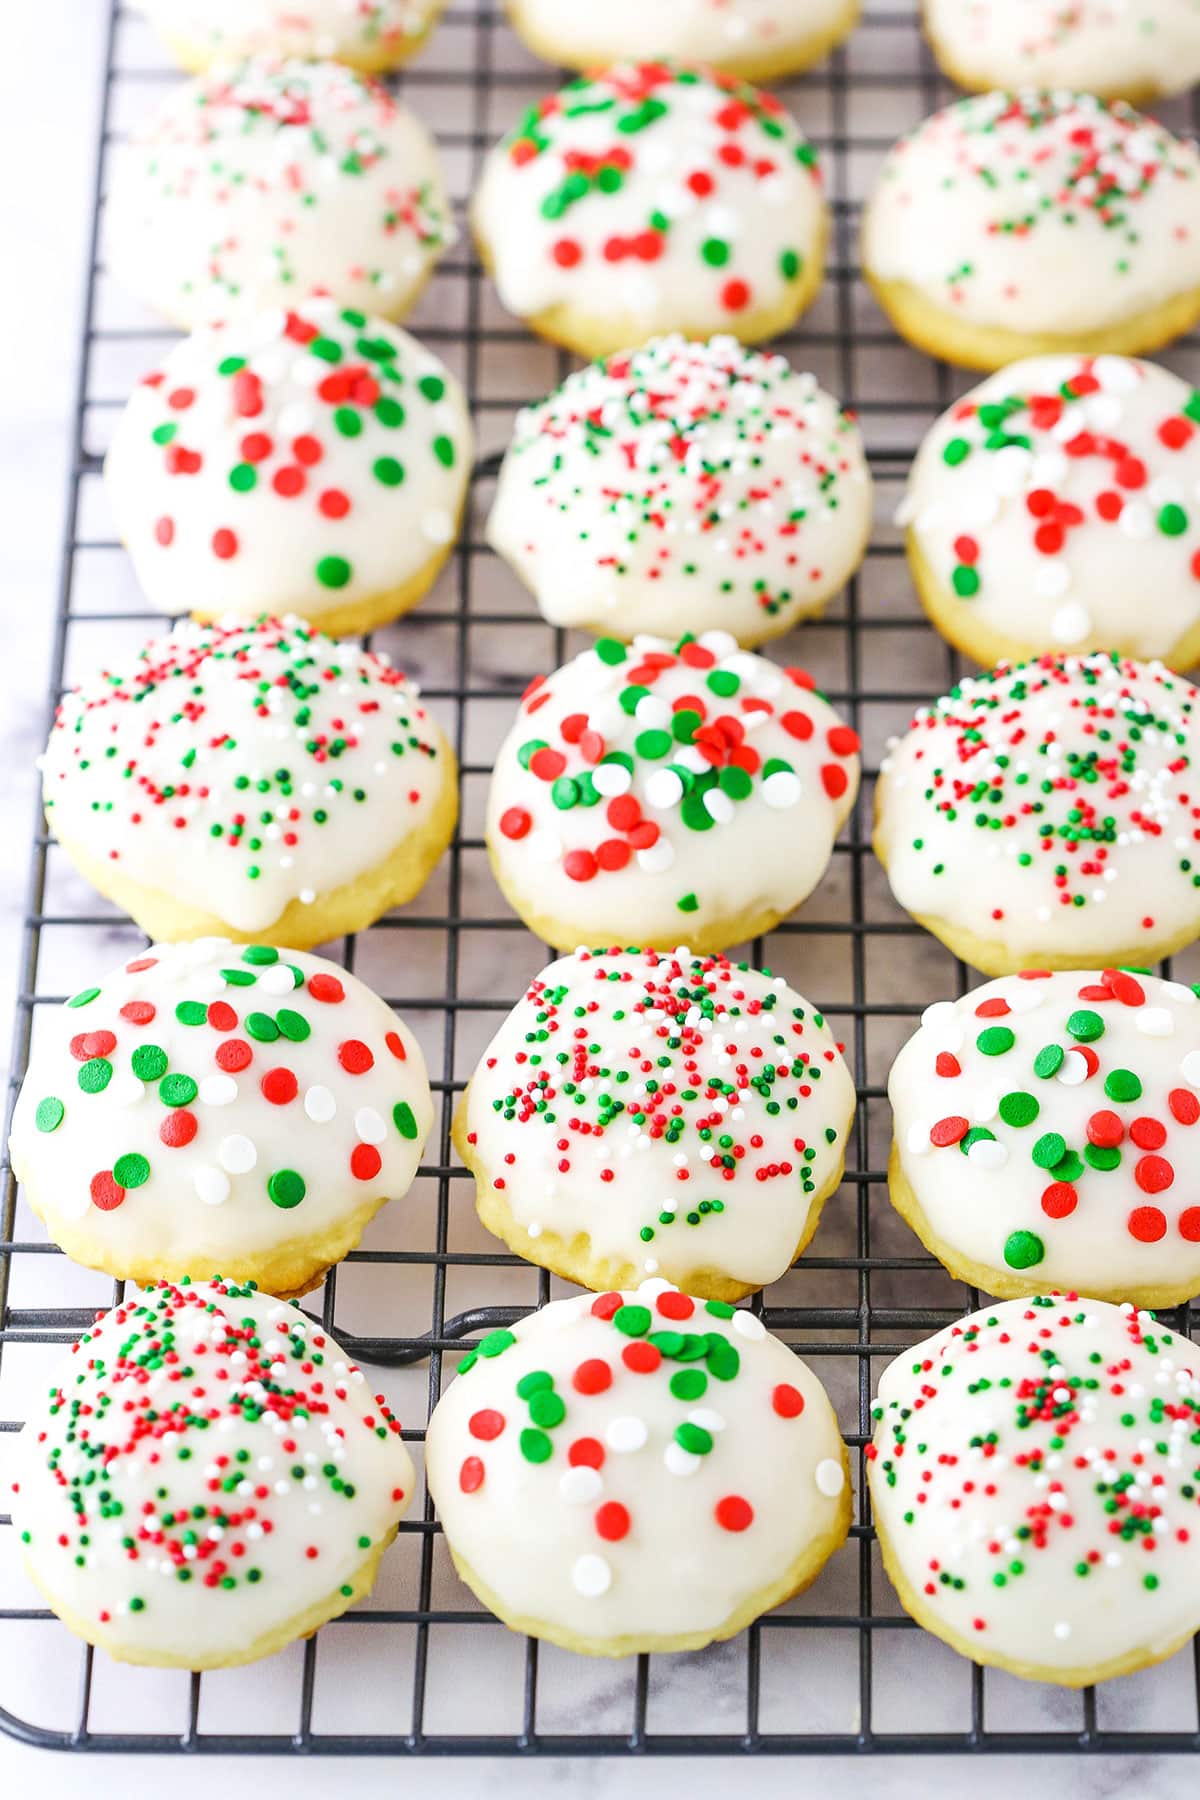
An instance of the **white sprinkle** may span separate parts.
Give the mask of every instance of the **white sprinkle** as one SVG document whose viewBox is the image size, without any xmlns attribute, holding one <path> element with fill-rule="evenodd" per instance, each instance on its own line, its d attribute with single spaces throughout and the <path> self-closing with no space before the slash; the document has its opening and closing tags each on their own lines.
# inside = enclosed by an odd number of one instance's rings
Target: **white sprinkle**
<svg viewBox="0 0 1200 1800">
<path fill-rule="evenodd" d="M 1056 1082 L 1068 1087 L 1080 1086 L 1088 1077 L 1088 1063 L 1079 1051 L 1072 1049 L 1067 1052 L 1063 1062 L 1055 1076 Z"/>
<path fill-rule="evenodd" d="M 307 1089 L 304 1098 L 304 1109 L 307 1116 L 316 1123 L 326 1123 L 333 1119 L 337 1110 L 337 1104 L 333 1094 L 326 1086 L 318 1084 Z"/>
<path fill-rule="evenodd" d="M 277 963 L 261 971 L 257 984 L 260 991 L 273 995 L 283 995 L 292 993 L 297 985 L 291 967 L 285 963 Z"/>
<path fill-rule="evenodd" d="M 593 783 L 598 793 L 606 797 L 617 797 L 627 792 L 632 784 L 632 775 L 621 763 L 600 763 L 593 771 Z"/>
<path fill-rule="evenodd" d="M 727 1421 L 723 1415 L 711 1408 L 699 1407 L 691 1410 L 687 1416 L 689 1422 L 711 1433 L 719 1433 L 726 1428 Z"/>
<path fill-rule="evenodd" d="M 1185 1081 L 1194 1088 L 1200 1088 L 1200 1050 L 1193 1050 L 1185 1056 L 1180 1066 L 1180 1071 Z"/>
<path fill-rule="evenodd" d="M 379 1144 L 385 1140 L 387 1133 L 385 1121 L 377 1110 L 371 1107 L 362 1107 L 357 1110 L 354 1117 L 355 1130 L 360 1140 L 368 1144 Z"/>
<path fill-rule="evenodd" d="M 606 1429 L 605 1440 L 609 1448 L 618 1453 L 635 1452 L 644 1446 L 648 1437 L 647 1425 L 641 1418 L 631 1415 L 621 1415 L 611 1421 Z"/>
<path fill-rule="evenodd" d="M 704 1459 L 686 1450 L 672 1439 L 665 1449 L 663 1459 L 665 1466 L 670 1473 L 679 1477 L 686 1477 L 696 1474 Z"/>
<path fill-rule="evenodd" d="M 222 1139 L 218 1147 L 218 1160 L 222 1168 L 230 1174 L 247 1173 L 255 1167 L 257 1162 L 257 1152 L 256 1147 L 250 1138 L 242 1134 L 232 1134 Z"/>
<path fill-rule="evenodd" d="M 1004 1167 L 1009 1159 L 1009 1154 L 1005 1145 L 994 1139 L 979 1139 L 971 1146 L 967 1153 L 968 1162 L 985 1172 L 994 1172 Z"/>
<path fill-rule="evenodd" d="M 559 1482 L 560 1497 L 568 1504 L 580 1505 L 589 1503 L 598 1497 L 603 1489 L 603 1481 L 598 1471 L 591 1467 L 583 1465 L 567 1469 L 561 1476 Z"/>
<path fill-rule="evenodd" d="M 826 1458 L 819 1462 L 815 1471 L 815 1482 L 820 1493 L 828 1498 L 836 1497 L 842 1492 L 845 1482 L 844 1470 L 840 1462 L 830 1458 Z"/>
<path fill-rule="evenodd" d="M 200 1103 L 211 1106 L 225 1106 L 235 1101 L 238 1096 L 238 1085 L 231 1076 L 221 1073 L 205 1077 L 199 1084 L 198 1095 Z"/>
<path fill-rule="evenodd" d="M 1065 645 L 1077 644 L 1087 638 L 1092 628 L 1092 618 L 1086 607 L 1078 602 L 1071 602 L 1055 610 L 1050 621 L 1050 632 L 1054 643 Z M 1043 597 L 1053 598 L 1058 596 L 1047 594 Z"/>
<path fill-rule="evenodd" d="M 662 769 L 654 772 L 648 779 L 645 786 L 645 796 L 646 804 L 658 810 L 668 810 L 679 803 L 684 791 L 682 779 L 673 769 Z"/>
<path fill-rule="evenodd" d="M 1143 1007 L 1135 1010 L 1136 1029 L 1140 1034 L 1153 1037 L 1168 1037 L 1174 1034 L 1174 1017 L 1166 1007 Z"/>
<path fill-rule="evenodd" d="M 760 1319 L 753 1313 L 744 1309 L 736 1309 L 730 1322 L 734 1331 L 749 1341 L 758 1341 L 766 1336 L 766 1330 Z"/>
<path fill-rule="evenodd" d="M 586 1597 L 592 1598 L 602 1596 L 611 1586 L 612 1576 L 610 1566 L 604 1558 L 596 1554 L 590 1553 L 579 1556 L 572 1568 L 572 1583 L 577 1592 Z"/>
<path fill-rule="evenodd" d="M 197 1194 L 204 1204 L 214 1206 L 223 1204 L 230 1194 L 230 1183 L 227 1176 L 219 1169 L 207 1166 L 196 1170 L 193 1179 Z"/>
<path fill-rule="evenodd" d="M 767 806 L 777 810 L 789 809 L 797 804 L 802 794 L 802 786 L 797 776 L 790 771 L 778 770 L 767 777 L 762 784 L 761 797 Z"/>
</svg>

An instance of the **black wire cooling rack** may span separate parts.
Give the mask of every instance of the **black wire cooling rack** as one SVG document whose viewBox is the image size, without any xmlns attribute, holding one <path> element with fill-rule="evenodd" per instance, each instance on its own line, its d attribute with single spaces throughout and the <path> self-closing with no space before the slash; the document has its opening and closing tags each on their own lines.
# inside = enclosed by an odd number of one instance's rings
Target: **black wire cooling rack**
<svg viewBox="0 0 1200 1800">
<path fill-rule="evenodd" d="M 887 1067 L 927 1001 L 966 989 L 970 975 L 894 908 L 869 848 L 870 779 L 824 884 L 799 915 L 747 950 L 819 1003 L 845 1036 L 861 1100 L 844 1183 L 804 1261 L 754 1303 L 768 1325 L 814 1363 L 830 1390 L 857 1463 L 857 1514 L 850 1540 L 813 1589 L 732 1641 L 696 1655 L 598 1663 L 512 1636 L 455 1579 L 431 1505 L 405 1522 L 370 1601 L 308 1642 L 248 1671 L 193 1676 L 124 1670 L 69 1638 L 21 1577 L 9 1518 L 0 1514 L 0 1727 L 33 1745 L 88 1752 L 647 1755 L 1200 1750 L 1200 1658 L 1186 1651 L 1161 1669 L 1074 1696 L 982 1672 L 917 1630 L 900 1611 L 878 1560 L 861 1463 L 877 1366 L 979 1300 L 926 1258 L 886 1203 Z M 492 755 L 532 667 L 555 667 L 578 646 L 546 624 L 480 538 L 513 408 L 551 388 L 570 365 L 501 313 L 464 235 L 411 323 L 465 379 L 482 437 L 466 537 L 432 597 L 377 640 L 420 680 L 462 763 L 463 825 L 441 868 L 415 903 L 331 948 L 407 1016 L 423 1042 L 442 1113 L 432 1152 L 407 1200 L 388 1209 L 310 1305 L 387 1392 L 414 1443 L 456 1361 L 483 1333 L 548 1300 L 561 1285 L 498 1249 L 473 1218 L 473 1182 L 452 1158 L 451 1109 L 497 1021 L 548 956 L 503 906 L 487 872 L 480 826 Z M 823 156 L 835 221 L 832 262 L 820 301 L 782 348 L 860 413 L 878 486 L 879 521 L 866 567 L 824 621 L 803 626 L 787 644 L 864 736 L 869 773 L 914 706 L 957 678 L 958 661 L 919 618 L 889 518 L 921 433 L 965 382 L 897 343 L 864 292 L 855 256 L 860 199 L 891 139 L 948 97 L 921 42 L 914 8 L 872 0 L 852 42 L 784 94 Z M 164 626 L 142 603 L 106 516 L 98 477 L 108 428 L 128 389 L 171 336 L 110 289 L 103 263 L 103 205 L 109 147 L 172 75 L 120 0 L 110 0 L 95 195 L 51 681 L 51 708 L 64 683 Z M 557 76 L 529 59 L 488 0 L 454 0 L 431 45 L 397 84 L 438 133 L 460 215 L 487 146 Z M 41 1237 L 9 1173 L 0 1212 L 0 1478 L 26 1403 L 69 1343 L 121 1289 L 71 1265 Z M 37 815 L 20 965 L 12 1093 L 45 1010 L 143 939 L 72 876 Z M 1167 359 L 1197 382 L 1200 348 L 1192 342 Z M 1195 114 L 1165 109 L 1174 124 L 1195 125 Z"/>
</svg>

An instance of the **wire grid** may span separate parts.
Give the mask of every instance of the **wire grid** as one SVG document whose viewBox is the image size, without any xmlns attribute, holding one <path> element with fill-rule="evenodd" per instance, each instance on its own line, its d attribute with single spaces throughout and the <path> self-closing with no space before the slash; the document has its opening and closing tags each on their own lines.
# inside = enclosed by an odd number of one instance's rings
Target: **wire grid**
<svg viewBox="0 0 1200 1800">
<path fill-rule="evenodd" d="M 860 1099 L 843 1192 L 830 1205 L 812 1253 L 753 1307 L 823 1375 L 858 1463 L 856 1524 L 815 1588 L 724 1645 L 693 1656 L 595 1663 L 507 1633 L 454 1578 L 431 1504 L 404 1522 L 373 1597 L 341 1621 L 248 1674 L 166 1675 L 124 1670 L 67 1637 L 19 1574 L 10 1518 L 0 1514 L 0 1727 L 30 1743 L 75 1751 L 352 1754 L 677 1754 L 1180 1751 L 1200 1749 L 1200 1657 L 1187 1650 L 1161 1670 L 1074 1696 L 980 1671 L 917 1630 L 900 1610 L 879 1564 L 861 1463 L 877 1366 L 980 1301 L 926 1257 L 886 1204 L 887 1066 L 929 998 L 968 988 L 974 977 L 894 908 L 869 848 L 871 782 L 883 745 L 919 702 L 956 680 L 960 663 L 921 620 L 904 576 L 901 544 L 886 522 L 922 432 L 966 381 L 899 345 L 864 293 L 855 253 L 861 197 L 892 138 L 949 97 L 920 41 L 915 9 L 870 0 L 859 32 L 823 66 L 781 90 L 823 155 L 836 227 L 827 284 L 814 310 L 780 346 L 860 413 L 880 495 L 880 521 L 866 566 L 828 616 L 788 641 L 865 739 L 868 780 L 825 883 L 800 914 L 746 950 L 809 994 L 845 1034 Z M 532 667 L 555 667 L 584 641 L 540 623 L 528 598 L 482 544 L 482 523 L 514 407 L 547 391 L 571 366 L 500 311 L 464 235 L 411 324 L 465 380 L 482 436 L 465 539 L 434 593 L 411 618 L 375 636 L 421 679 L 463 768 L 463 819 L 453 847 L 421 897 L 332 951 L 407 1015 L 423 1042 L 442 1112 L 434 1152 L 406 1201 L 389 1207 L 309 1305 L 409 1419 L 425 1419 L 459 1358 L 484 1332 L 569 1289 L 497 1248 L 473 1220 L 473 1182 L 452 1159 L 451 1110 L 495 1025 L 548 955 L 504 908 L 486 870 L 480 824 L 492 756 Z M 171 75 L 118 0 L 109 0 L 101 123 L 50 698 L 120 642 L 131 649 L 164 624 L 140 599 L 104 512 L 98 478 L 108 428 L 129 387 L 173 335 L 108 291 L 100 226 L 110 145 Z M 524 55 L 489 0 L 455 0 L 429 49 L 395 83 L 439 133 L 460 215 L 489 143 L 555 76 Z M 122 1287 L 75 1268 L 39 1236 L 8 1172 L 0 1219 L 0 1478 L 26 1403 L 54 1359 Z M 10 1107 L 42 1015 L 109 956 L 114 964 L 144 939 L 71 874 L 37 814 L 21 957 Z M 1192 341 L 1166 360 L 1197 380 L 1200 346 Z"/>
</svg>

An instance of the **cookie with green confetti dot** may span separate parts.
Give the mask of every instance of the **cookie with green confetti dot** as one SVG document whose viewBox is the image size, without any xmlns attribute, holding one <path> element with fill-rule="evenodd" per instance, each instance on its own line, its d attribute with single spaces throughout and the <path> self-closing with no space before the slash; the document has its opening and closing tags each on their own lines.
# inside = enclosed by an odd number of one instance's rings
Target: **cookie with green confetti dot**
<svg viewBox="0 0 1200 1800">
<path fill-rule="evenodd" d="M 1200 15 L 1184 0 L 1144 0 L 1136 7 L 1076 5 L 1044 15 L 1044 31 L 1024 7 L 1005 0 L 972 0 L 969 8 L 959 0 L 924 0 L 924 25 L 935 56 L 950 80 L 972 90 L 1064 89 L 1137 103 L 1188 89 L 1200 79 Z"/>
<path fill-rule="evenodd" d="M 276 1295 L 307 1291 L 356 1244 L 369 1219 L 388 1199 L 402 1200 L 415 1177 L 434 1113 L 420 1045 L 388 1006 L 350 972 L 321 958 L 269 944 L 206 938 L 193 943 L 153 945 L 43 1019 L 13 1116 L 11 1156 L 31 1206 L 75 1261 L 132 1281 L 205 1277 L 216 1263 L 237 1281 L 252 1280 Z"/>
<path fill-rule="evenodd" d="M 426 1479 L 458 1573 L 493 1612 L 516 1629 L 586 1654 L 620 1656 L 642 1651 L 695 1649 L 733 1633 L 810 1582 L 846 1537 L 852 1511 L 848 1463 L 833 1410 L 815 1374 L 749 1310 L 686 1294 L 660 1278 L 635 1288 L 559 1300 L 513 1324 L 501 1353 L 486 1356 L 486 1337 L 462 1358 L 429 1423 L 425 1448 Z"/>
<path fill-rule="evenodd" d="M 150 1283 L 95 1320 L 30 1413 L 16 1448 L 4 1499 L 29 1575 L 66 1626 L 119 1661 L 193 1670 L 225 1668 L 269 1657 L 365 1597 L 414 1493 L 415 1474 L 396 1416 L 329 1334 L 291 1303 L 220 1279 L 210 1282 Z M 182 1376 L 168 1405 L 165 1386 Z"/>
</svg>

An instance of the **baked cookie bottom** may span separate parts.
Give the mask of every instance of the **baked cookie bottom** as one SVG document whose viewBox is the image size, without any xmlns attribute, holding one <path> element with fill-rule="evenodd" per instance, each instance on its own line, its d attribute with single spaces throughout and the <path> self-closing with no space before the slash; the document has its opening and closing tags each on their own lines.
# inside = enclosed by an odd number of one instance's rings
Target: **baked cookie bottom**
<svg viewBox="0 0 1200 1800">
<path fill-rule="evenodd" d="M 848 1456 L 843 1443 L 840 1456 L 844 1479 L 838 1516 L 831 1531 L 809 1543 L 775 1583 L 747 1598 L 728 1618 L 711 1628 L 677 1635 L 659 1633 L 629 1634 L 618 1637 L 593 1639 L 555 1624 L 508 1612 L 501 1599 L 447 1540 L 457 1573 L 487 1609 L 511 1629 L 580 1654 L 616 1658 L 635 1654 L 691 1651 L 733 1637 L 762 1615 L 807 1589 L 848 1536 L 853 1506 Z"/>
<path fill-rule="evenodd" d="M 586 1231 L 568 1240 L 548 1228 L 535 1238 L 516 1220 L 504 1195 L 495 1189 L 488 1171 L 467 1138 L 469 1084 L 453 1117 L 452 1140 L 461 1160 L 476 1179 L 476 1213 L 486 1228 L 523 1259 L 595 1292 L 631 1290 L 647 1277 L 646 1268 L 631 1261 L 596 1256 Z M 708 1265 L 688 1263 L 660 1253 L 655 1273 L 695 1298 L 734 1303 L 781 1277 L 802 1254 L 815 1235 L 825 1203 L 838 1189 L 844 1176 L 844 1156 L 829 1179 L 812 1199 L 798 1243 L 787 1263 L 763 1281 L 746 1282 Z"/>
<path fill-rule="evenodd" d="M 379 863 L 350 881 L 319 895 L 310 905 L 293 899 L 273 923 L 251 931 L 239 929 L 217 915 L 182 902 L 162 890 L 143 885 L 116 871 L 113 866 L 61 836 L 57 840 L 68 859 L 99 893 L 125 911 L 152 941 L 173 942 L 211 936 L 226 937 L 237 943 L 268 943 L 280 948 L 306 950 L 340 936 L 362 930 L 390 910 L 409 901 L 422 889 L 453 836 L 458 814 L 457 766 L 450 747 L 443 742 L 441 753 L 447 764 L 444 786 L 429 817 Z"/>
<path fill-rule="evenodd" d="M 118 1627 L 84 1619 L 59 1602 L 51 1589 L 41 1578 L 28 1555 L 24 1557 L 25 1570 L 61 1622 L 79 1638 L 104 1651 L 115 1661 L 149 1667 L 182 1669 L 194 1671 L 237 1667 L 269 1657 L 298 1639 L 312 1636 L 320 1626 L 345 1613 L 372 1589 L 382 1556 L 398 1532 L 395 1524 L 378 1544 L 374 1545 L 343 1584 L 299 1614 L 241 1646 L 220 1655 L 212 1653 L 200 1659 L 122 1642 Z"/>
<path fill-rule="evenodd" d="M 218 1276 L 239 1283 L 253 1282 L 263 1291 L 281 1299 L 297 1299 L 320 1285 L 328 1271 L 357 1246 L 368 1223 L 392 1196 L 376 1194 L 321 1232 L 283 1236 L 277 1245 L 237 1256 L 221 1255 L 219 1269 L 213 1266 L 213 1257 L 182 1250 L 158 1255 L 123 1255 L 105 1243 L 102 1236 L 87 1230 L 88 1213 L 83 1220 L 65 1218 L 34 1179 L 31 1164 L 12 1154 L 12 1167 L 31 1209 L 60 1249 L 75 1263 L 142 1286 L 159 1281 L 210 1281 Z M 281 1224 L 294 1215 L 284 1211 L 279 1214 Z"/>
<path fill-rule="evenodd" d="M 861 0 L 848 0 L 840 17 L 822 31 L 793 39 L 782 48 L 721 57 L 710 65 L 754 83 L 769 83 L 803 71 L 826 56 L 856 28 L 861 12 Z M 606 50 L 567 50 L 526 21 L 521 0 L 507 0 L 507 9 L 514 30 L 532 53 L 546 62 L 579 70 L 601 67 L 613 60 Z M 658 0 L 648 0 L 650 6 Z"/>
<path fill-rule="evenodd" d="M 939 582 L 918 544 L 915 530 L 910 527 L 906 535 L 906 551 L 910 573 L 925 613 L 941 637 L 986 670 L 1002 662 L 1023 662 L 1045 654 L 1084 654 L 1096 651 L 1112 651 L 1136 659 L 1149 660 L 1148 652 L 1117 636 L 1093 633 L 1080 642 L 1064 646 L 1046 639 L 1039 642 L 1024 641 L 1001 631 L 979 619 L 973 601 L 961 599 Z M 1200 618 L 1195 625 L 1167 649 L 1149 654 L 1175 670 L 1187 670 L 1200 661 Z"/>
<path fill-rule="evenodd" d="M 1000 1300 L 1040 1295 L 1048 1291 L 1046 1277 L 1036 1269 L 1024 1272 L 994 1267 L 969 1259 L 934 1232 L 901 1165 L 898 1145 L 893 1141 L 888 1164 L 888 1193 L 892 1205 L 924 1245 L 952 1276 Z M 1056 1280 L 1051 1285 L 1055 1288 L 1063 1287 L 1095 1299 L 1120 1304 L 1127 1301 L 1140 1308 L 1162 1308 L 1182 1304 L 1200 1292 L 1200 1277 L 1190 1283 L 1136 1286 L 1126 1279 L 1104 1288 Z M 964 1164 L 964 1180 L 970 1179 L 969 1170 Z"/>
<path fill-rule="evenodd" d="M 1139 1671 L 1169 1659 L 1195 1636 L 1195 1627 L 1162 1646 L 1142 1646 L 1100 1664 L 1068 1668 L 1011 1660 L 984 1647 L 977 1638 L 967 1638 L 939 1619 L 935 1611 L 928 1607 L 900 1568 L 881 1513 L 882 1479 L 875 1472 L 878 1463 L 868 1460 L 867 1467 L 875 1527 L 885 1571 L 906 1613 L 925 1629 L 966 1658 L 981 1665 L 996 1667 L 1025 1680 L 1048 1683 L 1067 1688 L 1080 1688 Z"/>
<path fill-rule="evenodd" d="M 659 320 L 649 324 L 632 314 L 591 314 L 581 305 L 560 303 L 530 315 L 520 315 L 529 331 L 590 361 L 643 345 L 653 337 L 676 331 L 698 342 L 721 332 L 750 345 L 788 332 L 813 301 L 823 282 L 830 221 L 824 212 L 817 237 L 800 276 L 776 305 L 756 308 L 735 320 L 723 317 Z M 472 209 L 471 224 L 481 262 L 488 276 L 494 275 L 494 262 L 488 237 L 477 205 Z"/>
<path fill-rule="evenodd" d="M 1176 954 L 1200 937 L 1200 913 L 1187 928 L 1167 938 L 1153 938 L 1131 947 L 1054 951 L 1047 948 L 1033 948 L 1019 954 L 1000 941 L 987 939 L 970 930 L 931 915 L 909 913 L 912 919 L 944 944 L 960 960 L 992 978 L 1015 973 L 1025 969 L 1070 970 L 1091 970 L 1102 967 L 1146 967 Z M 887 861 L 877 824 L 873 840 L 873 851 L 886 872 Z"/>
<path fill-rule="evenodd" d="M 341 54 L 329 58 L 364 75 L 378 75 L 397 69 L 422 50 L 429 40 L 437 20 L 436 14 L 424 30 L 391 44 L 365 45 L 358 52 Z M 181 71 L 189 75 L 200 74 L 228 58 L 220 49 L 207 48 L 194 40 L 157 30 L 155 35 Z"/>
<path fill-rule="evenodd" d="M 975 324 L 965 318 L 944 311 L 908 282 L 880 280 L 864 263 L 863 273 L 876 299 L 900 336 L 930 356 L 989 373 L 1019 359 L 1055 354 L 1088 355 L 1113 354 L 1142 355 L 1165 346 L 1191 329 L 1200 317 L 1200 288 L 1176 294 L 1147 310 L 1097 329 L 1067 333 L 1015 331 L 1004 327 Z"/>
</svg>

